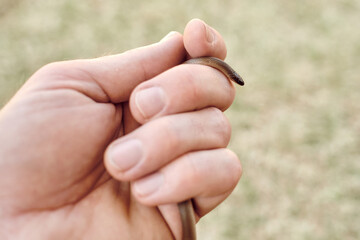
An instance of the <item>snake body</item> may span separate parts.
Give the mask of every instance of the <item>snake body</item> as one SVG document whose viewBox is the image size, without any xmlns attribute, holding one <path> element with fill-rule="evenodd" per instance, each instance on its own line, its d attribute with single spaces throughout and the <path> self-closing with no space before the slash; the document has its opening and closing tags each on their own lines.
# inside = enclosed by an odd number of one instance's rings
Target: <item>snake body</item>
<svg viewBox="0 0 360 240">
<path fill-rule="evenodd" d="M 244 82 L 240 75 L 226 63 L 218 58 L 212 57 L 202 57 L 190 59 L 184 62 L 184 64 L 197 64 L 209 66 L 214 68 L 218 70 L 224 74 L 228 79 L 242 86 L 244 85 Z M 193 206 L 191 200 L 186 200 L 186 201 L 179 203 L 178 206 L 180 212 L 182 227 L 182 240 L 196 240 L 196 229 L 195 225 L 196 223 Z"/>
</svg>

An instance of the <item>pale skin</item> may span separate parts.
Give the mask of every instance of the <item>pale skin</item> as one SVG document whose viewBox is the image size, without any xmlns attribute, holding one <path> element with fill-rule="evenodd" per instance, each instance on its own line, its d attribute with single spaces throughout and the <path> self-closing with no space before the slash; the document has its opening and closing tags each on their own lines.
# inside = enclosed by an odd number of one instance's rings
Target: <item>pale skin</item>
<svg viewBox="0 0 360 240">
<path fill-rule="evenodd" d="M 233 190 L 241 177 L 241 167 L 238 157 L 227 148 L 231 132 L 230 124 L 223 113 L 233 102 L 235 91 L 233 84 L 220 72 L 212 68 L 199 65 L 180 65 L 185 59 L 203 56 L 212 56 L 224 59 L 226 55 L 225 43 L 219 33 L 201 21 L 196 19 L 189 22 L 183 34 L 174 32 L 158 43 L 116 55 L 87 60 L 78 60 L 54 63 L 45 66 L 35 73 L 0 112 L 0 239 L 181 239 L 181 225 L 177 203 L 190 198 L 194 200 L 197 221 L 220 204 Z"/>
</svg>

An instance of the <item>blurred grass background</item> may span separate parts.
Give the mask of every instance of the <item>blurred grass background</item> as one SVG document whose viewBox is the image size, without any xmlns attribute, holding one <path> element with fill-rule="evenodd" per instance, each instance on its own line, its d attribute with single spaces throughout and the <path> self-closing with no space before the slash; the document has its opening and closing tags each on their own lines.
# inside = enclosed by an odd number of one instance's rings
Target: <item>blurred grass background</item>
<svg viewBox="0 0 360 240">
<path fill-rule="evenodd" d="M 51 1 L 39 0 L 26 1 L 16 0 L 0 0 L 0 106 L 4 105 L 8 100 L 32 73 L 47 63 L 55 61 L 80 58 L 89 58 L 116 53 L 158 41 L 171 30 L 183 31 L 185 24 L 192 18 L 201 18 L 214 27 L 224 36 L 228 47 L 228 62 L 244 76 L 247 86 L 238 89 L 238 94 L 234 104 L 227 112 L 233 127 L 233 136 L 230 146 L 240 157 L 244 170 L 242 179 L 231 197 L 198 224 L 199 239 L 251 239 L 258 240 L 285 239 L 289 240 L 306 239 L 360 239 L 360 31 L 360 0 L 307 0 L 299 1 L 277 0 L 202 0 L 154 1 L 124 0 Z"/>
</svg>

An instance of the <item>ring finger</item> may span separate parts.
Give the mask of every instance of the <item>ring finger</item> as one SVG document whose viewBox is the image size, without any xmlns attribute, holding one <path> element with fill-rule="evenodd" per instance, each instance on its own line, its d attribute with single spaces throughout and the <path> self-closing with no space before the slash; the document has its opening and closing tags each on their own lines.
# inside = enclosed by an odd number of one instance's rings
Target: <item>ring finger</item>
<svg viewBox="0 0 360 240">
<path fill-rule="evenodd" d="M 160 205 L 179 202 L 192 198 L 195 205 L 196 212 L 199 217 L 204 215 L 211 210 L 226 198 L 236 185 L 240 178 L 242 170 L 240 162 L 235 154 L 229 150 L 224 148 L 219 149 L 199 151 L 186 154 L 173 161 L 158 171 L 147 176 L 132 183 L 132 190 L 137 199 L 143 203 L 149 205 Z"/>
</svg>

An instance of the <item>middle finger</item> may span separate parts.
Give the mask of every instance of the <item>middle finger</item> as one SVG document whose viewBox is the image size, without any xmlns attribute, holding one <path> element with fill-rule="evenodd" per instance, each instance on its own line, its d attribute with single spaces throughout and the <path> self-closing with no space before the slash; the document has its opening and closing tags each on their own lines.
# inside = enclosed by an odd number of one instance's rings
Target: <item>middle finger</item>
<svg viewBox="0 0 360 240">
<path fill-rule="evenodd" d="M 169 70 L 139 85 L 132 93 L 130 99 L 130 105 L 131 111 L 134 117 L 138 122 L 143 123 L 147 122 L 148 120 L 171 114 L 186 112 L 212 106 L 225 111 L 231 104 L 235 95 L 235 90 L 233 84 L 219 71 L 208 66 L 187 64 L 189 65 L 180 65 Z"/>
<path fill-rule="evenodd" d="M 203 110 L 167 116 L 151 121 L 125 136 L 115 141 L 110 145 L 105 154 L 105 164 L 108 171 L 115 179 L 122 181 L 131 181 L 142 177 L 158 169 L 172 161 L 174 159 L 188 152 L 192 151 L 225 147 L 229 142 L 231 131 L 229 122 L 221 111 L 216 108 L 208 108 Z"/>
</svg>

